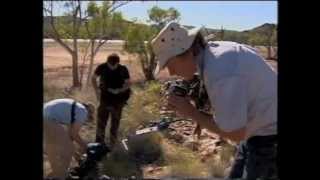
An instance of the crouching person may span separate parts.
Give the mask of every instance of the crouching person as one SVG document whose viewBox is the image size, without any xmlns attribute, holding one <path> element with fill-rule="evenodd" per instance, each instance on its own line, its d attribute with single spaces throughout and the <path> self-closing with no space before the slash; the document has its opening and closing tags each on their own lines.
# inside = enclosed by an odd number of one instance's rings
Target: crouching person
<svg viewBox="0 0 320 180">
<path fill-rule="evenodd" d="M 43 127 L 44 147 L 44 151 L 47 155 L 52 171 L 49 177 L 61 179 L 65 179 L 67 176 L 67 171 L 73 156 L 77 160 L 79 160 L 81 155 L 86 152 L 87 143 L 79 136 L 79 131 L 85 121 L 92 121 L 93 117 L 94 110 L 94 106 L 89 103 L 81 103 L 76 101 L 72 99 L 55 99 L 44 104 L 43 111 Z M 76 148 L 74 142 L 79 145 L 79 148 Z"/>
</svg>

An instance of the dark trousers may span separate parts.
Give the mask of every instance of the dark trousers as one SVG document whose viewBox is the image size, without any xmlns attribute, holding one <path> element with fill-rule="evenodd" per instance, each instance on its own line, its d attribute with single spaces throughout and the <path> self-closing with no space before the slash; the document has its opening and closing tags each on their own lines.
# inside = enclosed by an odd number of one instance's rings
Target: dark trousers
<svg viewBox="0 0 320 180">
<path fill-rule="evenodd" d="M 108 105 L 101 101 L 97 111 L 97 123 L 96 138 L 96 142 L 103 143 L 105 143 L 105 131 L 109 117 L 111 114 L 111 118 L 110 137 L 110 143 L 113 144 L 114 144 L 117 139 L 117 133 L 120 123 L 121 116 L 123 107 L 124 107 L 124 104 Z"/>
<path fill-rule="evenodd" d="M 250 180 L 259 179 L 257 178 L 268 179 L 278 179 L 277 162 L 277 139 L 276 134 L 272 136 L 257 136 L 250 138 L 246 141 L 241 142 L 239 145 L 237 154 L 232 168 L 230 173 L 229 178 L 244 178 Z"/>
</svg>

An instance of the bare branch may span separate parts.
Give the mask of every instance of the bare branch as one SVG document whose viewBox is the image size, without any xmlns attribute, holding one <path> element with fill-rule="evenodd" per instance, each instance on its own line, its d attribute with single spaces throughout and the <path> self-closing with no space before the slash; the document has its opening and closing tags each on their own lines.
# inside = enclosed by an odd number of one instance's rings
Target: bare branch
<svg viewBox="0 0 320 180">
<path fill-rule="evenodd" d="M 72 17 L 73 15 L 73 37 L 74 39 L 77 38 L 77 28 L 78 30 L 77 26 L 78 28 L 77 21 L 77 16 L 79 8 L 79 6 L 77 6 L 75 7 L 73 3 L 73 9 L 74 9 L 73 13 Z"/>
<path fill-rule="evenodd" d="M 108 41 L 106 40 L 101 40 L 103 41 L 99 41 L 98 46 L 96 47 L 93 55 L 95 56 L 98 51 L 99 51 L 102 46 L 103 45 Z"/>
<path fill-rule="evenodd" d="M 52 11 L 47 8 L 43 7 L 43 9 L 46 14 L 46 15 L 51 14 L 52 14 Z"/>
<path fill-rule="evenodd" d="M 92 35 L 90 30 L 89 29 L 88 22 L 85 22 L 85 26 L 86 30 L 89 35 L 90 39 L 92 38 Z"/>
<path fill-rule="evenodd" d="M 55 26 L 53 13 L 52 8 L 53 10 L 53 2 L 51 1 L 50 5 L 50 9 L 48 9 L 50 14 L 50 23 L 51 27 L 53 30 L 52 38 L 64 48 L 71 54 L 73 53 L 73 50 L 65 43 L 61 40 L 61 36 L 58 32 Z"/>
<path fill-rule="evenodd" d="M 78 0 L 78 5 L 79 17 L 79 21 L 78 28 L 81 26 L 82 22 L 83 18 L 82 20 L 82 15 L 81 2 Z"/>
<path fill-rule="evenodd" d="M 84 56 L 83 54 L 82 61 L 82 65 L 79 67 L 81 67 L 80 72 L 80 82 L 82 82 L 83 77 L 85 68 L 85 64 L 87 60 L 89 55 L 88 54 L 88 50 L 90 46 L 90 43 L 88 43 L 86 48 L 85 49 Z"/>
<path fill-rule="evenodd" d="M 109 12 L 110 13 L 114 11 L 118 8 L 124 5 L 129 3 L 129 1 L 122 2 L 118 2 L 120 3 L 116 5 L 116 1 L 113 1 L 112 8 Z"/>
<path fill-rule="evenodd" d="M 60 37 L 53 36 L 53 39 L 57 42 L 65 49 L 71 54 L 73 54 L 73 50 L 64 42 L 62 41 Z"/>
</svg>

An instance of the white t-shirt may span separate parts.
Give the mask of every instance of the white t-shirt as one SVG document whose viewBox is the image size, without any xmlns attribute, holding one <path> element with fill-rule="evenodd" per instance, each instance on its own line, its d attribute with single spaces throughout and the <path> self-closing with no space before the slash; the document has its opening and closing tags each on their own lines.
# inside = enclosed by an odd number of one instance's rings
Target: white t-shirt
<svg viewBox="0 0 320 180">
<path fill-rule="evenodd" d="M 71 113 L 72 103 L 75 101 L 72 99 L 55 99 L 44 104 L 43 111 L 44 120 L 53 121 L 58 123 L 67 124 L 71 124 Z M 84 123 L 87 118 L 88 114 L 88 112 L 85 107 L 80 103 L 76 103 L 75 110 L 75 122 L 77 122 Z"/>
<path fill-rule="evenodd" d="M 199 57 L 199 72 L 201 76 L 201 69 L 203 69 L 202 73 L 206 89 L 211 103 L 215 110 L 214 119 L 218 126 L 223 130 L 228 132 L 246 127 L 246 139 L 252 136 L 267 135 L 272 135 L 277 134 L 277 74 L 252 47 L 234 42 L 218 41 L 210 42 L 205 50 Z"/>
</svg>

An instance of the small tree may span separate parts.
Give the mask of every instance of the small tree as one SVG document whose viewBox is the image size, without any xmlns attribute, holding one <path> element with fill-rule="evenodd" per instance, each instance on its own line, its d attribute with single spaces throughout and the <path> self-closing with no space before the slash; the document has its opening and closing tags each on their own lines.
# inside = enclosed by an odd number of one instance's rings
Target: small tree
<svg viewBox="0 0 320 180">
<path fill-rule="evenodd" d="M 176 9 L 172 8 L 165 10 L 155 6 L 148 10 L 149 19 L 148 22 L 151 22 L 151 27 L 141 24 L 133 23 L 128 29 L 126 35 L 126 41 L 125 50 L 130 53 L 134 53 L 138 55 L 140 61 L 141 67 L 147 81 L 154 80 L 155 78 L 153 74 L 155 67 L 156 67 L 155 56 L 151 47 L 151 40 L 168 22 L 173 21 L 179 21 L 180 13 Z"/>
<path fill-rule="evenodd" d="M 105 1 L 101 7 L 99 7 L 93 2 L 89 2 L 85 11 L 81 10 L 83 5 L 81 1 L 75 1 L 57 2 L 51 1 L 45 2 L 43 8 L 45 16 L 49 18 L 49 27 L 45 26 L 46 27 L 44 36 L 52 38 L 66 50 L 72 56 L 72 67 L 73 87 L 81 87 L 84 71 L 84 65 L 86 60 L 90 57 L 90 61 L 88 79 L 92 72 L 94 58 L 103 44 L 109 39 L 110 39 L 116 35 L 114 29 L 120 24 L 118 23 L 122 18 L 121 13 L 113 12 L 118 8 L 128 3 L 128 1 Z M 80 49 L 78 45 L 78 38 L 83 37 L 89 38 L 89 42 L 85 48 L 85 54 L 83 57 L 83 64 L 80 70 L 80 79 L 79 76 L 78 64 L 79 58 L 79 53 Z M 67 12 L 61 17 L 54 16 L 53 11 L 58 7 L 55 7 L 63 2 L 63 7 Z M 70 47 L 67 41 L 62 40 L 65 38 L 72 38 L 72 43 Z M 88 48 L 90 48 L 90 52 L 88 55 Z"/>
<path fill-rule="evenodd" d="M 52 38 L 59 44 L 71 55 L 72 59 L 72 67 L 73 87 L 80 87 L 81 85 L 79 80 L 78 67 L 78 41 L 80 29 L 82 22 L 82 10 L 81 1 L 77 0 L 78 1 L 69 1 L 63 2 L 63 6 L 67 11 L 63 17 L 56 17 L 53 15 L 54 7 L 58 2 L 50 1 L 44 2 L 44 6 L 43 8 L 45 16 L 49 17 L 49 23 L 50 27 L 48 31 L 44 31 L 46 32 L 45 36 Z M 68 45 L 67 41 L 63 41 L 63 37 L 72 38 L 71 46 Z"/>
</svg>

